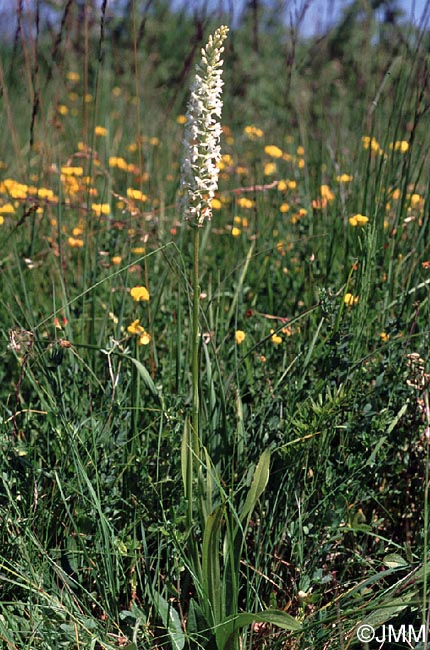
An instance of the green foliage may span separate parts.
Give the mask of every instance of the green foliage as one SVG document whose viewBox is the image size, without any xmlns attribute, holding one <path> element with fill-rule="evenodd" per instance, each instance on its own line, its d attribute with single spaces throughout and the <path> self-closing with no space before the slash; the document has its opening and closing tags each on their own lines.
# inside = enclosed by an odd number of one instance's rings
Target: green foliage
<svg viewBox="0 0 430 650">
<path fill-rule="evenodd" d="M 2 283 L 0 289 L 0 637 L 5 648 L 98 648 L 232 649 L 358 647 L 358 625 L 422 624 L 428 612 L 429 234 L 428 30 L 377 17 L 377 3 L 351 3 L 335 27 L 315 39 L 304 39 L 276 19 L 275 4 L 250 3 L 226 41 L 222 158 L 219 194 L 211 223 L 200 231 L 197 311 L 200 331 L 197 348 L 200 439 L 192 429 L 192 266 L 196 244 L 177 211 L 183 128 L 180 123 L 194 62 L 208 33 L 226 19 L 207 13 L 174 12 L 168 2 L 122 4 L 117 13 L 103 15 L 97 3 L 51 3 L 50 28 L 42 11 L 38 34 L 34 15 L 26 12 L 17 41 L 1 43 L 0 226 Z M 146 286 L 150 299 L 133 300 L 131 288 Z M 369 218 L 360 226 L 352 217 L 359 215 Z"/>
</svg>

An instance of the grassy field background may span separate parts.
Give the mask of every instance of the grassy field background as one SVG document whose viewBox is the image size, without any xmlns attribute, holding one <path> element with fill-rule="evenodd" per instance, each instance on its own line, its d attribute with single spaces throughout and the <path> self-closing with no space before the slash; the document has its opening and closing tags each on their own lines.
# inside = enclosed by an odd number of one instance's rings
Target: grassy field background
<svg viewBox="0 0 430 650">
<path fill-rule="evenodd" d="M 14 33 L 1 41 L 0 86 L 0 272 L 0 645 L 5 649 L 147 649 L 377 648 L 357 637 L 358 626 L 405 628 L 428 625 L 429 355 L 430 240 L 429 235 L 429 31 L 401 21 L 393 2 L 352 2 L 330 31 L 312 39 L 301 39 L 297 25 L 282 24 L 276 7 L 251 2 L 232 26 L 229 14 L 201 7 L 174 11 L 169 2 L 95 3 L 70 0 L 64 3 L 19 3 L 13 17 Z M 218 195 L 213 202 L 213 219 L 200 231 L 199 374 L 201 449 L 189 474 L 189 424 L 192 402 L 192 229 L 182 220 L 178 194 L 186 106 L 195 64 L 208 37 L 222 23 L 230 26 L 224 54 L 223 136 Z M 386 648 L 406 647 L 393 640 Z"/>
</svg>

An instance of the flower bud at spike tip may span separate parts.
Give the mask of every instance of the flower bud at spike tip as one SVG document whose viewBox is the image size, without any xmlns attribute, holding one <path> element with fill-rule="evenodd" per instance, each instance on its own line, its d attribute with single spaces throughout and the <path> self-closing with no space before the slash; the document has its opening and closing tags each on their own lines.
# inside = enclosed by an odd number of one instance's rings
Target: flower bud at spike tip
<svg viewBox="0 0 430 650">
<path fill-rule="evenodd" d="M 221 56 L 224 49 L 222 44 L 228 34 L 228 27 L 221 25 L 209 39 L 206 47 L 202 49 L 202 59 L 196 66 L 196 74 L 190 90 L 191 95 L 188 103 L 184 136 L 184 154 L 181 169 L 181 207 L 185 219 L 195 226 L 201 227 L 212 215 L 211 202 L 218 187 L 219 161 L 221 157 L 220 138 L 221 134 L 222 90 L 223 82 L 221 78 L 223 62 Z"/>
</svg>

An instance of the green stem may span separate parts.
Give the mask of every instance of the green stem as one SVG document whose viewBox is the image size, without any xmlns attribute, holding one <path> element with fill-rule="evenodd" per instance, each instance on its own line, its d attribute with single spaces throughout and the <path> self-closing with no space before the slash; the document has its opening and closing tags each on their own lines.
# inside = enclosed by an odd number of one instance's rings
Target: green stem
<svg viewBox="0 0 430 650">
<path fill-rule="evenodd" d="M 193 450 L 196 457 L 200 458 L 199 415 L 199 320 L 199 303 L 200 297 L 199 274 L 199 258 L 200 236 L 200 228 L 196 227 L 194 231 L 193 270 L 192 285 L 193 298 L 192 317 L 192 428 Z"/>
</svg>

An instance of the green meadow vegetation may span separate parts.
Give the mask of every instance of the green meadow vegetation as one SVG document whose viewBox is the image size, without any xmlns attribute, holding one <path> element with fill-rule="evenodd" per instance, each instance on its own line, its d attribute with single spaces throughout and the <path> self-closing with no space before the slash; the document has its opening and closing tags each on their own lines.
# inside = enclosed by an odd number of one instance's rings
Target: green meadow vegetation
<svg viewBox="0 0 430 650">
<path fill-rule="evenodd" d="M 4 650 L 117 649 L 211 650 L 373 648 L 381 645 L 356 633 L 364 626 L 422 629 L 429 621 L 429 393 L 430 187 L 429 183 L 430 31 L 402 21 L 393 1 L 350 2 L 334 26 L 315 38 L 299 36 L 300 14 L 292 22 L 279 20 L 279 3 L 249 2 L 235 17 L 201 4 L 184 9 L 167 2 L 68 2 L 18 3 L 12 15 L 13 31 L 0 42 L 0 273 L 0 647 Z M 221 157 L 211 220 L 198 229 L 182 215 L 180 184 L 190 87 L 202 49 L 221 24 L 230 27 L 224 45 Z M 394 640 L 386 648 L 407 647 Z M 415 648 L 428 648 L 423 637 Z"/>
</svg>

